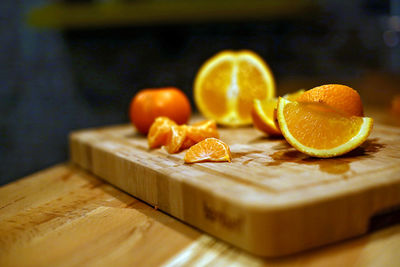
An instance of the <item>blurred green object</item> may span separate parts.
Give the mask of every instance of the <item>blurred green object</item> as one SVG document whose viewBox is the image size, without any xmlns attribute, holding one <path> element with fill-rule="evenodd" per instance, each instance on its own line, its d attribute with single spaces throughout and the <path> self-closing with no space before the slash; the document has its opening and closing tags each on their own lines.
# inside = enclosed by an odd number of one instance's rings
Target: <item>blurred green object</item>
<svg viewBox="0 0 400 267">
<path fill-rule="evenodd" d="M 305 0 L 298 1 L 284 0 L 279 1 L 245 0 L 227 1 L 228 0 L 219 1 L 204 0 L 200 1 L 190 1 L 176 0 L 174 1 L 107 1 L 85 2 L 75 2 L 71 3 L 65 2 L 56 3 L 32 9 L 28 16 L 28 22 L 31 26 L 43 28 L 56 28 L 60 29 L 69 28 L 92 28 L 122 26 L 149 25 L 162 24 L 187 23 L 195 23 L 225 21 L 252 20 L 265 20 L 281 18 L 306 17 L 310 12 L 314 13 L 318 7 L 315 1 Z"/>
</svg>

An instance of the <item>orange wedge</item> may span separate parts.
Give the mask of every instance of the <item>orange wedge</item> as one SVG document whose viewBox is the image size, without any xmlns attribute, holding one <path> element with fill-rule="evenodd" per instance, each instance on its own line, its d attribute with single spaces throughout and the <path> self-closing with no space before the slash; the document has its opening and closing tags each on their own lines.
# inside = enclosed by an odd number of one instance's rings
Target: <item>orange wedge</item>
<svg viewBox="0 0 400 267">
<path fill-rule="evenodd" d="M 160 147 L 166 144 L 167 142 L 168 134 L 169 136 L 171 130 L 171 126 L 176 126 L 177 124 L 173 121 L 170 119 L 166 117 L 160 116 L 161 117 L 157 117 L 151 126 L 149 130 L 148 136 L 147 136 L 149 148 L 155 148 Z"/>
<path fill-rule="evenodd" d="M 228 145 L 222 141 L 218 139 L 214 138 L 208 138 L 204 140 L 189 148 L 184 157 L 185 163 L 208 162 L 206 161 L 217 162 L 231 162 L 231 153 Z"/>
<path fill-rule="evenodd" d="M 253 125 L 259 130 L 269 135 L 276 136 L 282 135 L 281 130 L 280 132 L 279 126 L 276 119 L 276 110 L 278 102 L 278 98 L 274 98 L 270 99 L 264 99 L 266 100 L 255 99 L 253 102 L 252 115 Z M 295 100 L 304 93 L 304 90 L 300 90 L 296 92 L 291 94 L 287 94 L 283 97 L 291 100 Z"/>
<path fill-rule="evenodd" d="M 325 158 L 338 156 L 346 153 L 354 149 L 363 143 L 369 135 L 373 126 L 373 119 L 366 117 L 351 116 L 346 113 L 334 109 L 328 105 L 317 103 L 302 103 L 282 98 L 279 98 L 278 102 L 277 115 L 279 125 L 283 135 L 290 144 L 298 150 L 306 154 L 317 157 Z"/>
<path fill-rule="evenodd" d="M 273 75 L 268 66 L 263 59 L 253 52 L 246 50 L 240 51 L 224 51 L 219 53 L 208 60 L 204 63 L 196 75 L 194 86 L 194 96 L 195 102 L 200 112 L 206 117 L 214 120 L 220 124 L 231 126 L 246 125 L 252 122 L 251 115 L 251 111 L 253 104 L 253 99 L 267 99 L 275 96 L 275 85 Z"/>
</svg>

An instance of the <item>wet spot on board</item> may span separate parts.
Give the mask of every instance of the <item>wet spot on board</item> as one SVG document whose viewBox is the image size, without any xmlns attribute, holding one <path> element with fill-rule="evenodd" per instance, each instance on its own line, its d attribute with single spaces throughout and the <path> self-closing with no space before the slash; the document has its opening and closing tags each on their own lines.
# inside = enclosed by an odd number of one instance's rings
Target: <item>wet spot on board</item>
<svg viewBox="0 0 400 267">
<path fill-rule="evenodd" d="M 379 151 L 386 146 L 379 142 L 378 138 L 368 140 L 358 148 L 342 156 L 333 158 L 328 158 L 326 159 L 311 157 L 298 151 L 293 148 L 283 150 L 279 150 L 269 155 L 273 160 L 273 161 L 266 163 L 266 166 L 278 166 L 284 163 L 289 162 L 300 164 L 309 165 L 318 165 L 320 171 L 331 174 L 344 174 L 350 170 L 350 163 L 354 161 L 359 160 L 363 158 L 369 158 L 373 156 L 373 154 Z M 274 147 L 274 149 L 278 149 L 281 147 Z"/>
</svg>

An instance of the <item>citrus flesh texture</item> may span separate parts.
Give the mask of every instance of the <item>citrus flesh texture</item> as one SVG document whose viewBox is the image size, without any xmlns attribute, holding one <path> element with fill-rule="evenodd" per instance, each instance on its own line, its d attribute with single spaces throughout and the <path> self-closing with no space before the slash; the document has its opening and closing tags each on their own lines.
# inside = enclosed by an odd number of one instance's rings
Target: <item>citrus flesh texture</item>
<svg viewBox="0 0 400 267">
<path fill-rule="evenodd" d="M 253 104 L 253 99 L 265 99 L 275 97 L 275 85 L 273 75 L 266 63 L 256 53 L 246 50 L 241 51 L 224 51 L 219 53 L 205 62 L 196 75 L 194 86 L 194 94 L 195 102 L 200 112 L 206 117 L 210 119 L 214 119 L 217 123 L 230 126 L 236 126 L 249 124 L 252 122 L 251 115 L 251 111 Z"/>
<path fill-rule="evenodd" d="M 147 137 L 149 148 L 158 148 L 163 146 L 168 153 L 177 153 L 184 149 L 188 148 L 205 139 L 211 137 L 218 138 L 219 135 L 216 122 L 212 120 L 206 120 L 195 123 L 191 125 L 178 125 L 173 121 L 166 117 L 161 116 L 156 118 L 154 122 L 151 126 Z"/>
<path fill-rule="evenodd" d="M 169 132 L 167 136 L 166 143 L 164 147 L 167 151 L 167 152 L 171 154 L 179 152 L 186 138 L 187 129 L 187 125 L 172 125 Z"/>
<path fill-rule="evenodd" d="M 232 158 L 229 146 L 222 141 L 216 138 L 211 137 L 204 140 L 194 145 L 188 149 L 184 157 L 185 163 L 208 162 L 206 161 L 217 162 L 231 162 L 231 158 Z"/>
<path fill-rule="evenodd" d="M 148 133 L 147 137 L 149 148 L 157 148 L 162 146 L 166 144 L 171 131 L 171 127 L 174 126 L 178 126 L 175 122 L 168 118 L 163 116 L 159 116 L 161 117 L 157 117 L 151 126 Z"/>
<path fill-rule="evenodd" d="M 253 102 L 253 107 L 251 115 L 252 115 L 253 124 L 256 128 L 265 133 L 272 136 L 278 136 L 282 135 L 281 131 L 280 131 L 276 116 L 276 110 L 278 102 L 278 98 L 274 98 L 270 99 L 263 99 L 265 100 L 255 99 Z M 299 90 L 299 91 L 289 94 L 284 95 L 283 97 L 290 100 L 295 100 L 304 93 L 304 90 Z"/>
<path fill-rule="evenodd" d="M 366 140 L 370 133 L 373 125 L 373 119 L 366 117 L 351 116 L 344 112 L 334 109 L 328 105 L 317 103 L 302 103 L 282 98 L 279 98 L 278 103 L 277 114 L 279 126 L 285 139 L 295 148 L 300 151 L 311 156 L 325 158 L 342 155 L 354 149 L 360 145 Z"/>
<path fill-rule="evenodd" d="M 197 143 L 207 138 L 213 137 L 215 138 L 219 138 L 219 134 L 217 129 L 217 125 L 215 121 L 213 120 L 205 120 L 193 124 L 187 127 L 186 130 L 186 137 L 183 144 L 182 145 L 182 149 L 184 149 L 188 148 Z"/>
</svg>

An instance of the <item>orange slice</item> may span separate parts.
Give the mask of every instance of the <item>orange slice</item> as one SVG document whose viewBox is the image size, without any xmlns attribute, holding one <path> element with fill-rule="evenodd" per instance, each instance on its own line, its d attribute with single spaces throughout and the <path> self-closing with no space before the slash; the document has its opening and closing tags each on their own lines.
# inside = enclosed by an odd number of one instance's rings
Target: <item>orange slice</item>
<svg viewBox="0 0 400 267">
<path fill-rule="evenodd" d="M 171 129 L 171 126 L 176 126 L 177 124 L 169 118 L 161 116 L 162 117 L 157 117 L 151 126 L 147 137 L 149 148 L 157 148 L 162 146 L 166 144 L 167 142 L 167 138 L 170 133 Z"/>
<path fill-rule="evenodd" d="M 211 161 L 212 162 L 231 162 L 231 153 L 228 145 L 222 141 L 218 139 L 214 138 L 208 138 L 204 140 L 191 147 L 188 150 L 185 155 L 184 158 L 185 163 L 191 163 Z"/>
<path fill-rule="evenodd" d="M 194 86 L 194 96 L 195 102 L 199 110 L 205 117 L 215 120 L 217 123 L 230 126 L 235 126 L 249 124 L 252 122 L 251 115 L 251 111 L 253 104 L 253 99 L 267 99 L 275 96 L 275 85 L 273 75 L 267 64 L 256 53 L 246 50 L 240 51 L 224 51 L 219 53 L 208 60 L 204 63 L 196 75 Z"/>
<path fill-rule="evenodd" d="M 277 116 L 280 128 L 285 139 L 294 147 L 298 150 L 306 154 L 317 157 L 325 158 L 337 156 L 344 154 L 354 149 L 360 145 L 366 140 L 370 133 L 373 125 L 373 119 L 366 117 L 350 116 L 327 105 L 318 103 L 302 103 L 281 98 L 278 101 Z"/>
<path fill-rule="evenodd" d="M 279 126 L 276 119 L 276 111 L 278 100 L 278 98 L 273 98 L 271 99 L 264 99 L 266 100 L 255 99 L 253 102 L 252 115 L 253 125 L 259 130 L 263 132 L 273 136 L 277 136 L 281 135 L 281 130 L 280 132 Z M 304 90 L 300 90 L 296 92 L 291 94 L 287 94 L 283 97 L 291 100 L 296 100 L 300 95 L 304 93 Z"/>
</svg>

